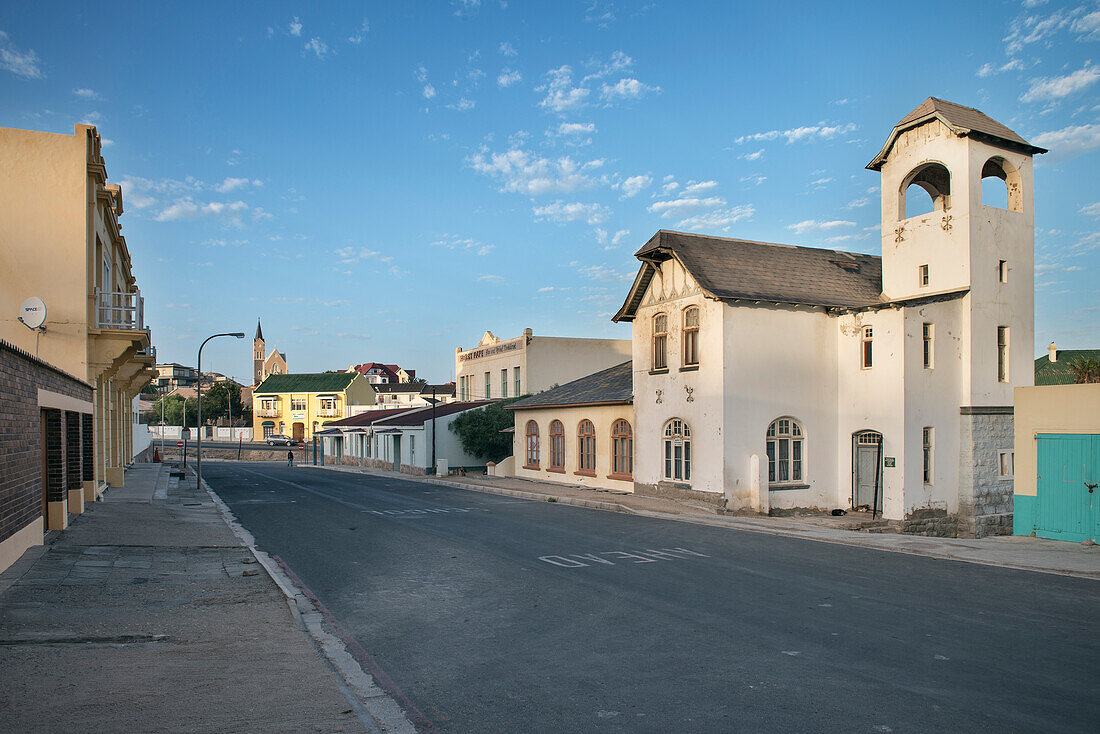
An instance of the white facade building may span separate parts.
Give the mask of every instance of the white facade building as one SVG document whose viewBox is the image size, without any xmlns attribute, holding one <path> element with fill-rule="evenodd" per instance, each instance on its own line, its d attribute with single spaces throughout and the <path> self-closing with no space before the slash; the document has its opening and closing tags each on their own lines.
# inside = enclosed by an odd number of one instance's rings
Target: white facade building
<svg viewBox="0 0 1100 734">
<path fill-rule="evenodd" d="M 997 450 L 1012 448 L 1012 389 L 1032 383 L 1034 240 L 1032 155 L 1044 152 L 977 110 L 930 98 L 896 125 L 870 169 L 881 172 L 883 257 L 660 231 L 635 255 L 643 263 L 616 321 L 632 321 L 636 437 L 635 492 L 691 495 L 736 509 L 835 508 L 879 504 L 886 518 L 942 517 L 962 534 L 1011 533 L 1012 483 L 996 476 Z M 906 191 L 920 187 L 932 201 L 929 214 L 906 212 Z M 1003 181 L 1005 205 L 983 204 L 983 178 Z"/>
<path fill-rule="evenodd" d="M 631 340 L 535 336 L 531 329 L 525 329 L 522 336 L 503 341 L 487 330 L 476 347 L 469 349 L 455 348 L 455 371 L 458 399 L 463 401 L 514 397 L 536 393 L 610 367 L 631 358 Z"/>
</svg>

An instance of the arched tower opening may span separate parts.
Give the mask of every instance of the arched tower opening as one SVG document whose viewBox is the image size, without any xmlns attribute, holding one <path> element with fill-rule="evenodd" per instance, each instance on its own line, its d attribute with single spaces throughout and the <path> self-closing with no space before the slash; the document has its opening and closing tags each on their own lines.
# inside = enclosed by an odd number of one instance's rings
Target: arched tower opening
<svg viewBox="0 0 1100 734">
<path fill-rule="evenodd" d="M 994 156 L 984 163 L 981 174 L 982 205 L 1005 209 L 1016 212 L 1022 212 L 1022 185 L 1020 173 L 1007 159 L 999 156 Z"/>
<path fill-rule="evenodd" d="M 936 212 L 944 212 L 950 208 L 951 180 L 950 171 L 940 162 L 928 162 L 918 166 L 902 179 L 898 198 L 899 206 L 898 221 L 916 216 L 920 216 Z"/>
</svg>

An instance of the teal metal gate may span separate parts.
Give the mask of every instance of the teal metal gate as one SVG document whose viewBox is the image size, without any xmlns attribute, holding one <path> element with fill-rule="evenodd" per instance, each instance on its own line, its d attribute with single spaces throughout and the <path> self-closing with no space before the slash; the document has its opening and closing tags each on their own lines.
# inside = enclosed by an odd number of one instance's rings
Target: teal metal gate
<svg viewBox="0 0 1100 734">
<path fill-rule="evenodd" d="M 1036 536 L 1073 541 L 1100 538 L 1100 490 L 1097 486 L 1100 481 L 1100 435 L 1076 434 L 1038 434 L 1037 439 L 1037 489 Z"/>
</svg>

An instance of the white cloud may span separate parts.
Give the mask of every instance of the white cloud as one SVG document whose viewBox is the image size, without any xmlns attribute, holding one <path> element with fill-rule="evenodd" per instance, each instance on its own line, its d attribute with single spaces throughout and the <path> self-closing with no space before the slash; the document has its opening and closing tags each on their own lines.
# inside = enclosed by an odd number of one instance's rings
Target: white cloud
<svg viewBox="0 0 1100 734">
<path fill-rule="evenodd" d="M 739 221 L 750 219 L 756 213 L 753 205 L 739 205 L 726 209 L 721 208 L 688 217 L 678 222 L 676 226 L 683 229 L 694 230 L 702 229 L 711 231 L 718 230 L 723 232 L 728 231 L 731 225 Z"/>
<path fill-rule="evenodd" d="M 997 74 L 1009 71 L 1017 71 L 1023 69 L 1023 63 L 1018 59 L 1011 59 L 1002 65 L 998 66 L 988 62 L 982 65 L 977 72 L 978 77 L 985 78 Z"/>
<path fill-rule="evenodd" d="M 718 186 L 718 182 L 713 180 L 698 182 L 690 181 L 686 184 L 683 190 L 683 194 L 688 195 L 694 195 L 709 190 Z"/>
<path fill-rule="evenodd" d="M 606 208 L 597 203 L 586 204 L 578 202 L 566 203 L 559 200 L 547 205 L 533 208 L 533 213 L 538 221 L 546 220 L 559 224 L 575 221 L 584 221 L 588 224 L 593 225 L 599 224 L 606 220 L 608 216 Z"/>
<path fill-rule="evenodd" d="M 390 263 L 393 257 L 384 255 L 377 251 L 364 247 L 349 246 L 333 250 L 339 262 L 343 264 L 352 264 L 369 260 L 376 260 L 383 263 Z"/>
<path fill-rule="evenodd" d="M 764 153 L 764 149 L 762 148 L 754 152 L 748 153 L 738 156 L 739 159 L 750 161 L 754 161 L 758 160 L 762 158 Z"/>
<path fill-rule="evenodd" d="M 362 42 L 364 35 L 368 33 L 370 29 L 369 20 L 364 18 L 361 25 L 358 30 L 346 39 L 351 43 L 358 44 Z"/>
<path fill-rule="evenodd" d="M 582 264 L 577 261 L 573 261 L 569 264 L 582 276 L 593 280 L 602 281 L 628 281 L 632 280 L 634 276 L 634 272 L 621 272 L 603 264 L 588 265 Z M 601 298 L 601 294 L 589 297 L 583 300 L 593 300 Z"/>
<path fill-rule="evenodd" d="M 647 175 L 637 175 L 625 179 L 619 186 L 622 192 L 622 199 L 631 198 L 650 186 L 652 183 L 652 178 Z"/>
<path fill-rule="evenodd" d="M 630 230 L 626 229 L 616 231 L 611 240 L 611 245 L 616 245 L 620 244 L 623 239 L 630 234 Z"/>
<path fill-rule="evenodd" d="M 119 182 L 122 187 L 127 208 L 138 210 L 150 207 L 158 203 L 161 196 L 171 196 L 178 197 L 201 188 L 201 183 L 194 179 L 183 181 L 172 179 L 148 179 L 140 177 L 125 177 Z"/>
<path fill-rule="evenodd" d="M 581 109 L 591 91 L 586 88 L 573 86 L 572 75 L 572 68 L 567 64 L 547 72 L 546 76 L 548 80 L 547 84 L 538 88 L 538 91 L 546 91 L 546 97 L 538 103 L 543 108 L 559 114 L 567 111 Z"/>
<path fill-rule="evenodd" d="M 1058 100 L 1085 89 L 1095 83 L 1100 77 L 1100 68 L 1087 63 L 1083 68 L 1063 76 L 1033 79 L 1030 88 L 1019 99 L 1023 102 L 1034 102 Z"/>
<path fill-rule="evenodd" d="M 100 95 L 90 88 L 78 88 L 73 90 L 73 94 L 76 96 L 86 100 L 97 100 L 101 99 Z"/>
<path fill-rule="evenodd" d="M 602 84 L 600 90 L 600 97 L 609 105 L 619 101 L 632 101 L 637 100 L 651 92 L 660 93 L 661 87 L 647 85 L 634 78 L 623 78 L 613 85 Z"/>
<path fill-rule="evenodd" d="M 8 34 L 0 30 L 0 68 L 27 79 L 40 79 L 45 77 L 40 66 L 40 60 L 34 50 L 30 49 L 24 52 L 19 50 L 10 44 Z"/>
<path fill-rule="evenodd" d="M 683 197 L 673 200 L 658 201 L 648 206 L 648 211 L 660 215 L 665 218 L 671 218 L 688 214 L 697 210 L 724 206 L 727 202 L 720 197 L 709 197 L 705 198 L 693 197 Z"/>
<path fill-rule="evenodd" d="M 786 138 L 787 144 L 817 140 L 827 140 L 840 136 L 846 135 L 856 130 L 857 126 L 853 123 L 830 125 L 823 122 L 814 125 L 802 126 L 785 130 L 773 130 L 737 137 L 735 143 L 771 141 L 781 138 Z"/>
<path fill-rule="evenodd" d="M 834 181 L 834 177 L 823 177 L 811 182 L 810 185 L 816 187 L 823 187 L 830 182 Z"/>
<path fill-rule="evenodd" d="M 1005 38 L 1007 54 L 1014 57 L 1026 46 L 1046 40 L 1059 31 L 1071 25 L 1075 14 L 1080 13 L 1080 8 L 1068 14 L 1064 10 L 1059 10 L 1048 16 L 1034 15 L 1027 15 L 1016 18 L 1011 22 L 1009 35 Z"/>
<path fill-rule="evenodd" d="M 840 220 L 823 221 L 815 220 L 805 220 L 796 224 L 788 225 L 788 229 L 794 230 L 796 234 L 802 235 L 808 232 L 827 232 L 842 228 L 852 227 L 857 226 L 855 222 Z"/>
<path fill-rule="evenodd" d="M 1079 213 L 1089 216 L 1100 218 L 1100 202 L 1098 202 L 1082 207 L 1079 211 Z"/>
<path fill-rule="evenodd" d="M 220 185 L 216 187 L 219 192 L 226 193 L 233 190 L 243 188 L 248 186 L 250 182 L 248 178 L 237 178 L 227 177 Z"/>
<path fill-rule="evenodd" d="M 1100 10 L 1096 10 L 1075 20 L 1072 27 L 1073 31 L 1080 34 L 1078 40 L 1096 41 L 1100 39 Z"/>
<path fill-rule="evenodd" d="M 748 183 L 754 186 L 758 186 L 768 179 L 767 177 L 762 175 L 751 175 L 739 178 L 741 183 Z"/>
<path fill-rule="evenodd" d="M 503 276 L 492 274 L 486 274 L 478 277 L 476 281 L 483 282 L 490 282 L 494 283 L 503 282 L 506 280 Z"/>
<path fill-rule="evenodd" d="M 468 165 L 476 171 L 500 181 L 502 191 L 514 192 L 534 196 L 550 193 L 566 193 L 593 185 L 596 181 L 585 172 L 598 167 L 603 162 L 596 160 L 580 163 L 567 156 L 552 160 L 523 149 L 513 148 L 501 153 L 489 153 L 484 150 L 467 159 Z"/>
<path fill-rule="evenodd" d="M 498 76 L 497 83 L 499 87 L 506 88 L 514 85 L 522 80 L 522 76 L 519 71 L 507 68 L 504 68 Z"/>
<path fill-rule="evenodd" d="M 545 286 L 537 289 L 537 293 L 547 293 L 554 292 L 556 289 L 552 286 Z"/>
<path fill-rule="evenodd" d="M 1059 130 L 1041 133 L 1033 138 L 1033 144 L 1041 147 L 1048 148 L 1051 152 L 1051 158 L 1058 159 L 1072 158 L 1100 148 L 1100 124 L 1088 124 L 1079 126 L 1069 126 Z"/>
<path fill-rule="evenodd" d="M 456 16 L 461 16 L 465 14 L 471 14 L 477 11 L 481 5 L 481 0 L 452 0 L 452 4 L 456 8 L 454 14 Z"/>
<path fill-rule="evenodd" d="M 557 131 L 558 136 L 575 136 L 590 135 L 596 132 L 596 127 L 594 123 L 566 123 L 564 122 L 559 124 Z"/>
<path fill-rule="evenodd" d="M 852 209 L 860 208 L 869 204 L 871 199 L 865 197 L 861 197 L 853 200 L 843 207 L 843 208 L 851 210 Z"/>
<path fill-rule="evenodd" d="M 451 250 L 463 250 L 469 252 L 475 253 L 480 256 L 488 255 L 496 246 L 489 244 L 484 244 L 479 241 L 450 234 L 444 234 L 441 238 L 431 243 L 434 246 L 441 246 Z"/>
<path fill-rule="evenodd" d="M 323 58 L 329 51 L 328 45 L 318 37 L 314 37 L 304 44 L 304 49 L 307 51 L 311 51 L 315 54 L 317 58 Z"/>
<path fill-rule="evenodd" d="M 601 228 L 595 228 L 594 231 L 598 244 L 606 245 L 608 241 L 608 232 Z"/>
<path fill-rule="evenodd" d="M 436 95 L 436 90 L 433 85 L 429 84 L 425 84 L 422 90 L 423 97 L 426 99 L 433 99 Z"/>
<path fill-rule="evenodd" d="M 289 34 L 300 38 L 303 26 L 298 17 L 296 15 L 288 25 L 288 30 Z"/>
<path fill-rule="evenodd" d="M 582 84 L 589 81 L 631 69 L 633 65 L 633 59 L 620 50 L 616 50 L 609 58 L 608 62 L 597 64 L 595 70 L 583 78 Z"/>
<path fill-rule="evenodd" d="M 499 52 L 503 55 L 507 57 L 514 57 L 518 55 L 518 51 L 514 48 L 512 44 L 508 42 L 501 42 L 499 45 Z"/>
<path fill-rule="evenodd" d="M 462 97 L 457 102 L 445 105 L 449 109 L 460 111 L 467 111 L 474 108 L 476 104 L 475 102 L 464 97 Z"/>
</svg>

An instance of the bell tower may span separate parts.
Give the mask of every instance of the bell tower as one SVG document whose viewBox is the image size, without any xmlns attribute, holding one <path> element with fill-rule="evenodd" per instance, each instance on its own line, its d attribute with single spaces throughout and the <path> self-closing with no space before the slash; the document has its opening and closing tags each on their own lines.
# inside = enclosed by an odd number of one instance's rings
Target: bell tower
<svg viewBox="0 0 1100 734">
<path fill-rule="evenodd" d="M 257 327 L 254 339 L 254 385 L 258 385 L 264 378 L 265 344 L 259 318 L 257 322 Z"/>
</svg>

